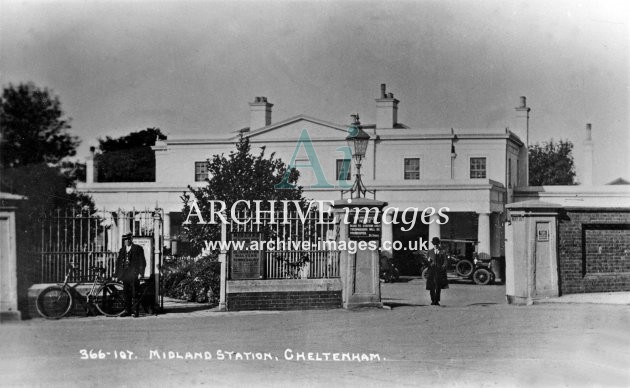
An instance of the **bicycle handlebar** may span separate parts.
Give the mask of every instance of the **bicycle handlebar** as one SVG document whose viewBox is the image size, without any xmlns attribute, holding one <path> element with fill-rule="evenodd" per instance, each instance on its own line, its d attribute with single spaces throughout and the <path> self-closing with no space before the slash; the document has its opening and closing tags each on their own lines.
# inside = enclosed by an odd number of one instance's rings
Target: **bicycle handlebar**
<svg viewBox="0 0 630 388">
<path fill-rule="evenodd" d="M 91 272 L 95 272 L 98 273 L 103 274 L 107 271 L 106 270 L 105 268 L 101 266 L 91 266 L 87 269 Z M 68 265 L 68 274 L 72 273 L 73 272 L 77 269 L 77 267 L 73 262 L 69 262 Z"/>
</svg>

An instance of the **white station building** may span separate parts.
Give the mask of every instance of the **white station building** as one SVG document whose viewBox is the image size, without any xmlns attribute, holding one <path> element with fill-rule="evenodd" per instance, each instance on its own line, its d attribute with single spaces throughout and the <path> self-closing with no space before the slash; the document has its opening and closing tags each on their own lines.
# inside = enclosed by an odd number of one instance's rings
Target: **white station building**
<svg viewBox="0 0 630 388">
<path fill-rule="evenodd" d="M 417 128 L 398 122 L 397 116 L 399 101 L 381 85 L 380 95 L 375 100 L 376 124 L 362 124 L 370 139 L 361 171 L 365 187 L 376 192 L 376 198 L 401 209 L 415 207 L 421 211 L 428 207 L 449 209 L 449 222 L 443 225 L 434 222 L 428 225 L 417 222 L 412 231 L 401 231 L 401 225 L 383 225 L 383 237 L 404 241 L 435 237 L 478 240 L 478 252 L 493 257 L 503 256 L 503 228 L 505 205 L 513 201 L 514 188 L 527 185 L 527 155 L 529 111 L 525 97 L 521 97 L 519 106 L 515 110 L 515 128 Z M 272 120 L 272 104 L 264 97 L 256 97 L 250 105 L 249 127 L 227 133 L 222 137 L 194 138 L 179 138 L 172 136 L 167 140 L 158 142 L 154 147 L 156 162 L 156 182 L 97 183 L 93 155 L 88 161 L 87 183 L 78 185 L 78 189 L 92 196 L 98 208 L 112 211 L 159 207 L 165 210 L 164 231 L 166 245 L 176 240 L 182 220 L 182 202 L 180 197 L 187 187 L 204 185 L 207 175 L 206 160 L 217 154 L 229 154 L 241 134 L 249 139 L 254 153 L 262 146 L 288 164 L 293 160 L 300 171 L 299 185 L 304 186 L 304 197 L 317 200 L 333 200 L 341 198 L 340 190 L 353 182 L 355 165 L 345 151 L 348 123 L 336 124 L 323 119 L 300 115 L 276 121 Z M 316 158 L 299 141 L 307 136 Z M 340 176 L 349 164 L 351 173 L 346 176 Z M 316 173 L 318 163 L 325 178 Z"/>
</svg>

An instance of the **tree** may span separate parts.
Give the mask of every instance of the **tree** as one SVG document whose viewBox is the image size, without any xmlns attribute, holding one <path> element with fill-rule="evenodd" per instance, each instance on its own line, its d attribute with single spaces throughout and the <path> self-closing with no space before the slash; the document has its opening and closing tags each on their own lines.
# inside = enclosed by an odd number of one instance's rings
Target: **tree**
<svg viewBox="0 0 630 388">
<path fill-rule="evenodd" d="M 62 161 L 58 166 L 61 172 L 66 176 L 73 182 L 85 182 L 87 173 L 86 164 L 76 161 Z"/>
<path fill-rule="evenodd" d="M 99 148 L 102 153 L 97 157 L 98 169 L 98 180 L 102 182 L 148 182 L 155 181 L 155 156 L 151 146 L 155 145 L 156 139 L 165 140 L 166 138 L 158 128 L 148 128 L 141 131 L 133 132 L 128 135 L 117 138 L 106 137 L 105 139 L 99 139 Z"/>
<path fill-rule="evenodd" d="M 81 174 L 80 167 L 69 168 L 71 163 L 61 159 L 74 155 L 79 142 L 78 138 L 67 133 L 70 128 L 69 119 L 64 118 L 59 98 L 47 89 L 41 89 L 30 83 L 5 87 L 0 98 L 1 158 L 0 191 L 26 196 L 26 201 L 20 201 L 17 226 L 22 246 L 32 248 L 38 244 L 37 232 L 41 227 L 40 218 L 45 214 L 58 209 L 78 208 L 91 213 L 95 210 L 92 198 L 84 194 L 68 191 Z"/>
<path fill-rule="evenodd" d="M 30 83 L 16 85 L 10 85 L 4 89 L 0 101 L 0 128 L 1 132 L 0 147 L 0 159 L 2 168 L 11 168 L 40 163 L 58 163 L 63 157 L 75 155 L 75 150 L 79 143 L 78 138 L 67 133 L 67 129 L 72 128 L 69 124 L 70 119 L 64 117 L 59 98 L 47 89 L 41 89 Z"/>
<path fill-rule="evenodd" d="M 554 185 L 571 185 L 575 184 L 574 179 L 576 175 L 572 153 L 573 145 L 569 140 L 559 140 L 556 144 L 552 138 L 549 142 L 529 146 L 529 183 L 531 186 Z"/>
<path fill-rule="evenodd" d="M 56 208 L 85 207 L 92 209 L 94 205 L 89 196 L 66 192 L 81 174 L 80 165 L 69 168 L 73 163 L 61 160 L 65 157 L 75 155 L 79 142 L 78 138 L 67 133 L 70 128 L 69 119 L 64 118 L 59 97 L 54 95 L 47 88 L 41 89 L 30 83 L 22 83 L 17 86 L 10 85 L 4 89 L 0 101 L 0 126 L 2 130 L 1 145 L 1 172 L 0 190 L 25 196 L 29 199 L 22 208 L 26 210 L 28 220 L 35 221 L 41 214 Z"/>
<path fill-rule="evenodd" d="M 260 153 L 256 156 L 250 153 L 251 147 L 248 139 L 241 136 L 236 145 L 236 150 L 231 152 L 226 158 L 223 154 L 213 156 L 208 161 L 208 170 L 210 178 L 206 179 L 207 184 L 199 188 L 189 187 L 189 191 L 182 194 L 184 219 L 190 212 L 192 202 L 195 198 L 199 209 L 203 215 L 209 214 L 212 200 L 225 202 L 229 215 L 229 211 L 234 203 L 239 200 L 254 201 L 263 199 L 262 210 L 269 210 L 268 200 L 293 200 L 300 201 L 300 206 L 305 206 L 305 201 L 302 195 L 302 187 L 298 186 L 290 189 L 275 189 L 275 185 L 281 182 L 284 175 L 288 168 L 282 160 L 275 157 L 275 152 L 268 157 L 265 156 L 265 147 L 261 147 Z M 220 236 L 220 226 L 208 224 L 200 225 L 195 217 L 191 217 L 191 224 L 184 226 L 183 231 L 184 236 L 192 245 L 193 250 L 198 252 L 204 245 L 204 240 L 218 240 Z M 288 182 L 295 185 L 299 177 L 299 172 L 293 168 L 289 174 Z"/>
<path fill-rule="evenodd" d="M 2 191 L 19 194 L 29 198 L 23 207 L 28 215 L 28 219 L 35 221 L 44 214 L 55 209 L 69 209 L 74 208 L 92 212 L 96 210 L 90 196 L 67 189 L 74 185 L 73 177 L 67 175 L 57 167 L 41 163 L 3 170 L 0 188 Z"/>
</svg>

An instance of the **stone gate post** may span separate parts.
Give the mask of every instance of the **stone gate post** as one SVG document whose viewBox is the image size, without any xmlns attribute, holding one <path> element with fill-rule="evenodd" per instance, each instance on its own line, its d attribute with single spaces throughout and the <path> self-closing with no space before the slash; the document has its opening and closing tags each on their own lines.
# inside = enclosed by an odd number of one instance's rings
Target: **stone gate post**
<svg viewBox="0 0 630 388">
<path fill-rule="evenodd" d="M 12 194 L 4 193 L 0 193 L 0 322 L 15 320 L 21 320 L 21 313 L 18 309 L 17 259 L 16 207 L 7 201 L 12 201 L 16 202 L 26 198 Z"/>
<path fill-rule="evenodd" d="M 507 205 L 509 216 L 505 226 L 506 244 L 505 250 L 506 258 L 506 264 L 505 281 L 507 302 L 513 304 L 525 304 L 530 305 L 538 298 L 559 296 L 557 261 L 557 218 L 560 205 L 537 201 L 526 201 Z"/>
<path fill-rule="evenodd" d="M 156 306 L 160 306 L 160 276 L 162 248 L 162 226 L 161 209 L 156 208 L 153 214 L 153 256 L 150 260 L 151 272 L 154 276 L 155 297 L 154 302 Z"/>
<path fill-rule="evenodd" d="M 361 198 L 334 201 L 333 209 L 339 226 L 339 243 L 345 242 L 347 248 L 356 243 L 356 251 L 348 249 L 340 250 L 340 273 L 342 284 L 342 303 L 344 308 L 349 309 L 363 307 L 382 307 L 379 274 L 380 269 L 379 256 L 379 251 L 381 240 L 381 223 L 378 219 L 374 223 L 376 216 L 388 204 L 382 201 Z M 370 250 L 370 245 L 376 248 Z"/>
<path fill-rule="evenodd" d="M 227 311 L 226 296 L 227 267 L 227 251 L 222 248 L 219 254 L 220 270 L 220 286 L 219 311 Z M 221 239 L 223 245 L 227 242 L 227 226 L 225 223 L 221 223 Z"/>
</svg>

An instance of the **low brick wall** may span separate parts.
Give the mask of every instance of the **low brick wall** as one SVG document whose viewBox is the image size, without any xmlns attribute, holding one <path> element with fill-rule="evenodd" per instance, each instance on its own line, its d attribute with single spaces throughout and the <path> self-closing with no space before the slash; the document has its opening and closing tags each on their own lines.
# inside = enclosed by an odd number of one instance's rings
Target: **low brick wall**
<svg viewBox="0 0 630 388">
<path fill-rule="evenodd" d="M 251 310 L 290 310 L 313 309 L 329 309 L 342 307 L 341 290 L 341 279 L 277 279 L 275 280 L 236 280 L 227 282 L 227 307 L 228 311 Z"/>
<path fill-rule="evenodd" d="M 630 209 L 598 209 L 566 208 L 560 214 L 558 222 L 558 260 L 560 294 L 620 291 L 630 291 Z"/>
</svg>

